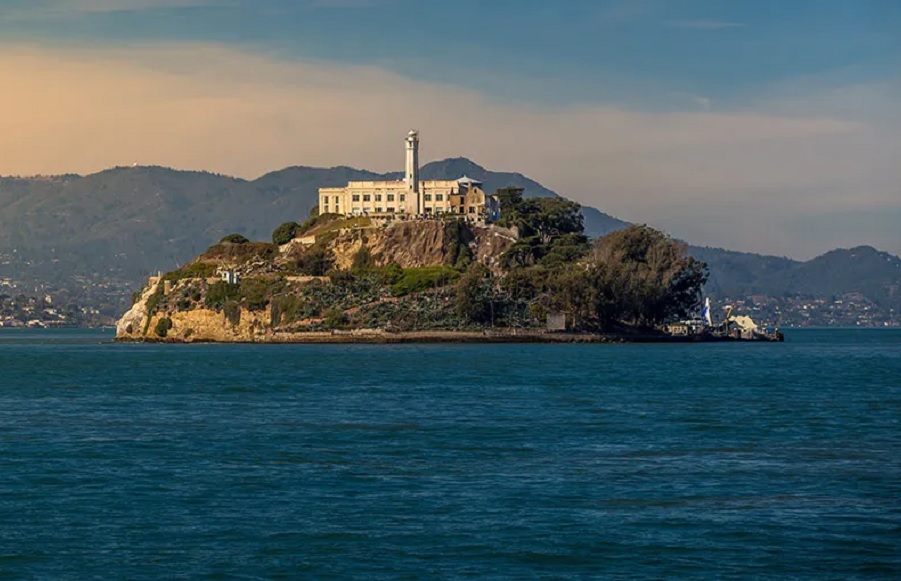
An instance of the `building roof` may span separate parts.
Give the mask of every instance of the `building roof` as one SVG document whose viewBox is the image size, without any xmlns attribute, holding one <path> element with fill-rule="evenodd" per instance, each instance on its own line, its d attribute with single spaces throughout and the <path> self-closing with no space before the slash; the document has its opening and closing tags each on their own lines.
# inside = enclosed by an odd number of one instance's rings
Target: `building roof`
<svg viewBox="0 0 901 581">
<path fill-rule="evenodd" d="M 481 181 L 470 178 L 465 175 L 457 180 L 456 180 L 458 184 L 473 185 L 482 185 Z"/>
</svg>

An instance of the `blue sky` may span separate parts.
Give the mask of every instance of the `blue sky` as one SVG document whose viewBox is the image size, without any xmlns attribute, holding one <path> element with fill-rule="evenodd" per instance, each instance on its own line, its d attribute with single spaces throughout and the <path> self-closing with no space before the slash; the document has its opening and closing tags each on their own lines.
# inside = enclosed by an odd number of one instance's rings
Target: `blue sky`
<svg viewBox="0 0 901 581">
<path fill-rule="evenodd" d="M 901 217 L 901 180 L 891 170 L 901 158 L 896 129 L 901 125 L 901 3 L 894 0 L 763 0 L 730 2 L 703 0 L 0 0 L 0 37 L 6 48 L 8 70 L 32 78 L 34 95 L 57 87 L 66 106 L 128 94 L 134 111 L 169 115 L 173 127 L 197 123 L 185 96 L 211 117 L 207 125 L 184 129 L 178 140 L 195 140 L 195 149 L 149 144 L 166 136 L 145 128 L 146 144 L 126 144 L 141 161 L 248 175 L 290 164 L 351 165 L 385 170 L 399 167 L 396 143 L 408 124 L 423 129 L 425 159 L 464 154 L 493 169 L 521 171 L 572 198 L 633 221 L 647 221 L 696 242 L 805 257 L 836 246 L 868 243 L 901 253 L 901 236 L 885 216 Z M 85 138 L 76 118 L 88 117 L 112 132 L 122 125 L 92 110 L 70 111 L 71 121 L 19 123 L 34 150 L 0 141 L 0 174 L 94 170 L 121 162 L 122 137 L 100 138 L 95 149 L 69 156 L 59 149 L 41 157 L 40 135 Z M 258 145 L 251 151 L 203 144 L 219 137 L 225 118 L 234 140 Z M 332 135 L 357 129 L 368 136 L 333 145 Z M 77 72 L 91 82 L 77 88 L 60 81 Z M 151 96 L 134 87 L 166 85 L 168 94 Z M 260 97 L 244 91 L 250 83 L 260 87 Z M 289 112 L 292 101 L 310 116 Z M 452 132 L 467 129 L 468 140 Z"/>
</svg>

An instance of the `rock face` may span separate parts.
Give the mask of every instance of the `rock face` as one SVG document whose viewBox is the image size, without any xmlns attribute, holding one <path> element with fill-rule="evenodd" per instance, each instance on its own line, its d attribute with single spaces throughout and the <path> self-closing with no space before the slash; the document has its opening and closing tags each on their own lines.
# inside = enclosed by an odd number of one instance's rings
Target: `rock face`
<svg viewBox="0 0 901 581">
<path fill-rule="evenodd" d="M 116 330 L 116 338 L 138 338 L 144 336 L 144 327 L 148 312 L 148 302 L 152 296 L 156 293 L 160 282 L 159 277 L 152 277 L 147 285 L 143 290 L 140 297 L 124 315 L 120 319 L 117 323 Z"/>
<path fill-rule="evenodd" d="M 333 315 L 342 329 L 341 317 L 353 316 L 360 305 L 333 288 L 329 277 L 307 276 L 297 268 L 298 260 L 315 248 L 327 250 L 333 258 L 335 270 L 349 270 L 361 248 L 368 248 L 375 268 L 395 263 L 403 269 L 440 266 L 464 268 L 472 259 L 497 272 L 500 268 L 500 257 L 516 240 L 515 232 L 494 226 L 483 226 L 439 220 L 424 220 L 354 228 L 344 227 L 337 220 L 332 229 L 322 228 L 310 242 L 293 241 L 280 247 L 260 243 L 216 244 L 177 272 L 150 279 L 139 298 L 117 324 L 116 340 L 183 342 L 207 341 L 224 342 L 272 342 L 304 340 L 287 327 L 283 316 L 287 309 L 295 322 L 322 329 L 330 310 L 336 310 L 336 300 L 343 304 Z M 312 307 L 301 298 L 307 285 L 318 285 L 320 294 L 332 296 L 326 303 Z M 241 285 L 225 285 L 218 273 L 227 271 L 241 278 Z M 370 303 L 393 304 L 391 296 L 361 298 Z"/>
<path fill-rule="evenodd" d="M 336 238 L 330 246 L 335 255 L 337 269 L 345 269 L 351 266 L 355 254 L 365 245 L 369 248 L 376 265 L 383 266 L 393 262 L 404 268 L 410 268 L 453 263 L 457 245 L 460 241 L 469 246 L 475 259 L 491 268 L 495 267 L 499 258 L 516 240 L 515 232 L 494 226 L 467 226 L 461 235 L 450 230 L 444 221 L 422 221 L 418 222 L 399 222 L 384 228 L 362 229 L 345 233 Z"/>
</svg>

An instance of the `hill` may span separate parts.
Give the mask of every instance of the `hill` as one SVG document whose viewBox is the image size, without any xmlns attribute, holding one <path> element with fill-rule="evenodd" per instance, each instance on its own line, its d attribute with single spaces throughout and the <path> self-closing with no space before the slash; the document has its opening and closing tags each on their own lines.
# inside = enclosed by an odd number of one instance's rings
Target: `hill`
<svg viewBox="0 0 901 581">
<path fill-rule="evenodd" d="M 290 167 L 264 175 L 251 181 L 206 172 L 184 171 L 154 166 L 112 169 L 86 176 L 70 175 L 29 178 L 0 178 L 0 271 L 0 275 L 30 284 L 46 284 L 69 287 L 74 279 L 99 284 L 114 280 L 135 284 L 151 273 L 180 265 L 225 234 L 235 232 L 253 239 L 268 239 L 275 226 L 289 220 L 303 220 L 317 201 L 319 187 L 344 185 L 346 181 L 396 179 L 399 173 L 382 174 L 340 166 L 332 168 Z M 524 187 L 527 196 L 556 196 L 553 192 L 520 174 L 489 171 L 464 157 L 427 164 L 421 170 L 426 179 L 454 179 L 466 174 L 484 181 L 489 191 L 509 185 Z M 600 235 L 626 224 L 593 209 L 586 209 L 586 225 L 590 235 Z"/>
<path fill-rule="evenodd" d="M 26 178 L 0 177 L 0 287 L 37 294 L 64 288 L 77 303 L 101 307 L 108 316 L 121 313 L 132 290 L 154 272 L 177 267 L 226 234 L 236 232 L 256 240 L 268 240 L 273 228 L 284 221 L 304 219 L 317 200 L 318 187 L 342 185 L 350 180 L 399 179 L 400 173 L 384 174 L 342 166 L 330 168 L 295 166 L 268 173 L 252 181 L 207 172 L 175 170 L 161 167 L 115 168 L 86 176 L 68 175 Z M 809 295 L 829 297 L 861 292 L 871 302 L 900 312 L 897 289 L 901 284 L 897 258 L 868 247 L 834 251 L 807 262 L 711 248 L 691 247 L 690 254 L 710 264 L 711 276 L 707 291 L 719 297 Z M 466 158 L 452 158 L 425 164 L 421 171 L 424 179 L 453 179 L 466 175 L 483 181 L 488 192 L 506 186 L 523 187 L 527 197 L 550 197 L 558 194 L 520 173 L 491 171 Z M 626 227 L 627 223 L 593 208 L 583 207 L 586 235 L 597 236 Z"/>
</svg>

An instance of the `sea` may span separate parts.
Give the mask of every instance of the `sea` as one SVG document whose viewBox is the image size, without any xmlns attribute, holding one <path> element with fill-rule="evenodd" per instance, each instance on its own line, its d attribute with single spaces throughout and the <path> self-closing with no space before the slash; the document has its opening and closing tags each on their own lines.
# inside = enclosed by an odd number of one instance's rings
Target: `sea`
<svg viewBox="0 0 901 581">
<path fill-rule="evenodd" d="M 783 344 L 585 345 L 179 345 L 115 344 L 109 331 L 61 330 L 0 330 L 0 579 L 627 579 L 692 578 L 901 579 L 901 330 L 786 330 Z"/>
</svg>

